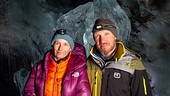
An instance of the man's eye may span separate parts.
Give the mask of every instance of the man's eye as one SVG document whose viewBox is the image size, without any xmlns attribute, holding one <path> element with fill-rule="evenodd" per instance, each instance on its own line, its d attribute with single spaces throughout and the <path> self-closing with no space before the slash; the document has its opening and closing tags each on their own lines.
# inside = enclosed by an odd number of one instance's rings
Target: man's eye
<svg viewBox="0 0 170 96">
<path fill-rule="evenodd" d="M 109 33 L 106 33 L 106 35 L 109 35 Z"/>
<path fill-rule="evenodd" d="M 97 35 L 93 36 L 97 39 L 99 36 L 100 35 Z"/>
<path fill-rule="evenodd" d="M 109 33 L 105 33 L 106 36 L 111 34 Z"/>
</svg>

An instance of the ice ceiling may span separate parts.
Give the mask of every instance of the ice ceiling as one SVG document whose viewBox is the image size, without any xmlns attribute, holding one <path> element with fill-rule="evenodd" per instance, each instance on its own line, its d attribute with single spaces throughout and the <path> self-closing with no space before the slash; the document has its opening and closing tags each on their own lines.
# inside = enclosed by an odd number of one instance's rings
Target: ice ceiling
<svg viewBox="0 0 170 96">
<path fill-rule="evenodd" d="M 170 37 L 170 7 L 169 9 L 170 1 L 166 0 L 99 0 L 94 0 L 90 2 L 87 0 L 20 0 L 1 0 L 0 3 L 0 67 L 0 94 L 6 94 L 6 96 L 17 96 L 22 94 L 22 90 L 25 82 L 27 78 L 29 72 L 34 63 L 38 60 L 43 58 L 43 54 L 50 49 L 50 42 L 53 32 L 57 28 L 65 28 L 74 34 L 74 38 L 77 42 L 83 44 L 86 48 L 87 54 L 88 56 L 89 45 L 94 43 L 92 36 L 91 31 L 95 18 L 101 17 L 108 18 L 116 22 L 119 27 L 118 29 L 119 39 L 123 41 L 126 45 L 128 47 L 138 52 L 142 57 L 147 70 L 150 76 L 151 80 L 151 85 L 153 89 L 154 96 L 170 96 L 170 82 L 169 84 L 170 77 L 169 75 L 170 71 Z"/>
</svg>

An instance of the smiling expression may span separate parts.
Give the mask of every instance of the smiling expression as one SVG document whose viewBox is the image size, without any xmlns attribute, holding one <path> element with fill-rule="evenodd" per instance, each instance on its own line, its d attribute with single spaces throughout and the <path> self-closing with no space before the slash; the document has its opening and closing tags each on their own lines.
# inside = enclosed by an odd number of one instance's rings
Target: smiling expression
<svg viewBox="0 0 170 96">
<path fill-rule="evenodd" d="M 69 43 L 69 42 L 64 39 L 57 39 L 53 45 L 53 49 L 54 55 L 56 60 L 59 60 L 65 58 L 71 51 L 71 47 Z"/>
</svg>

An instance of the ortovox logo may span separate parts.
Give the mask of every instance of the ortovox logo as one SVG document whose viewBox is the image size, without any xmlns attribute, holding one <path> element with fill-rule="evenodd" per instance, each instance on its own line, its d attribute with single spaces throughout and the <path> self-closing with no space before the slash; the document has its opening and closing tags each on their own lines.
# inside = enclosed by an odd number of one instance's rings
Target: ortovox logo
<svg viewBox="0 0 170 96">
<path fill-rule="evenodd" d="M 114 72 L 114 78 L 120 78 L 121 76 L 121 74 L 116 72 Z"/>
</svg>

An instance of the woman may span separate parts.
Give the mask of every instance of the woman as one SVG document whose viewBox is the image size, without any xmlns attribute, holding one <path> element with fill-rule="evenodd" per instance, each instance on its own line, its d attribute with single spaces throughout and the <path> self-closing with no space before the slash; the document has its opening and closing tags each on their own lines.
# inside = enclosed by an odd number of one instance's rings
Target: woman
<svg viewBox="0 0 170 96">
<path fill-rule="evenodd" d="M 47 52 L 43 60 L 41 60 L 34 65 L 24 89 L 24 96 L 91 96 L 89 83 L 88 80 L 86 68 L 85 62 L 86 64 L 86 59 L 85 50 L 83 46 L 79 44 L 74 42 L 70 35 L 63 29 L 58 29 L 55 33 L 51 41 L 52 49 L 48 51 Z"/>
</svg>

